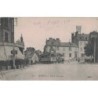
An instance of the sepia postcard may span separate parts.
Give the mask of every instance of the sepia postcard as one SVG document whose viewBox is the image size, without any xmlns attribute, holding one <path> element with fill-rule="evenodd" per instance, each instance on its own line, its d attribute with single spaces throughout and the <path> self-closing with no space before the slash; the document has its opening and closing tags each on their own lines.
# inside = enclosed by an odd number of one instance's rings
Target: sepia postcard
<svg viewBox="0 0 98 98">
<path fill-rule="evenodd" d="M 98 80 L 98 18 L 96 17 L 1 17 L 0 20 L 0 80 Z"/>
</svg>

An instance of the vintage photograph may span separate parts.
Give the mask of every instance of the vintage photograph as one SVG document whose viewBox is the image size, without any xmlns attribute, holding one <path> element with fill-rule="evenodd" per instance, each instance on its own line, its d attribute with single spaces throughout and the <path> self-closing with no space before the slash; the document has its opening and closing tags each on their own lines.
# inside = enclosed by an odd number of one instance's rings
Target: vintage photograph
<svg viewBox="0 0 98 98">
<path fill-rule="evenodd" d="M 0 20 L 0 80 L 66 80 L 98 80 L 98 18 L 96 17 L 1 17 Z"/>
</svg>

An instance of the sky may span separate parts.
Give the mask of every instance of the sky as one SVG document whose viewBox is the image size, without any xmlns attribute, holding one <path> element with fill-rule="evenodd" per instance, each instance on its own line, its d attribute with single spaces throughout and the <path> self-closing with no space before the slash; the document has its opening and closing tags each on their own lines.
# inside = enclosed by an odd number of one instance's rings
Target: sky
<svg viewBox="0 0 98 98">
<path fill-rule="evenodd" d="M 75 18 L 69 17 L 21 17 L 17 18 L 17 23 L 15 27 L 15 40 L 18 40 L 20 37 L 21 35 L 21 33 L 24 39 L 25 47 L 34 47 L 37 51 L 38 49 L 42 51 L 43 51 L 43 50 L 46 40 L 47 39 L 51 37 L 54 38 L 61 38 L 59 39 L 63 42 L 69 42 L 71 39 L 71 33 L 76 31 L 76 26 L 78 26 L 78 25 L 82 27 L 81 32 L 84 33 L 90 33 L 90 32 L 95 30 L 98 31 L 98 18 L 94 17 L 96 18 L 87 17 L 85 18 L 81 18 L 73 17 Z"/>
</svg>

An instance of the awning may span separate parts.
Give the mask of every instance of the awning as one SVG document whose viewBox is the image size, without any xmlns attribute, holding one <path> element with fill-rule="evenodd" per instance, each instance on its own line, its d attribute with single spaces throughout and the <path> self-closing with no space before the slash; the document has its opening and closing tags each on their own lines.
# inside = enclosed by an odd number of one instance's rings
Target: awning
<svg viewBox="0 0 98 98">
<path fill-rule="evenodd" d="M 13 47 L 11 46 L 0 46 L 0 61 L 12 60 L 12 56 L 13 57 L 11 53 L 11 52 L 13 49 Z M 18 47 L 15 47 L 15 50 L 17 50 L 17 55 L 14 57 L 17 59 L 24 59 L 24 56 L 21 52 Z"/>
</svg>

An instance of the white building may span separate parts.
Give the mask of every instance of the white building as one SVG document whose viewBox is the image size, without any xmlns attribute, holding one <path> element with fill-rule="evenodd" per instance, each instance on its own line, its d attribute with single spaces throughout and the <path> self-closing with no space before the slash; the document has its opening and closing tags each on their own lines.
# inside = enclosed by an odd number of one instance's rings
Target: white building
<svg viewBox="0 0 98 98">
<path fill-rule="evenodd" d="M 56 52 L 57 53 L 59 53 L 63 55 L 64 57 L 65 62 L 67 60 L 75 60 L 77 57 L 77 49 L 78 49 L 76 45 L 71 43 L 61 43 L 61 45 L 57 47 Z"/>
<path fill-rule="evenodd" d="M 46 45 L 44 49 L 44 52 L 52 53 L 57 54 L 61 54 L 63 56 L 64 60 L 65 61 L 72 60 L 76 60 L 78 55 L 77 51 L 78 53 L 78 48 L 76 44 L 68 42 L 67 43 L 65 42 L 60 42 L 60 40 L 58 39 L 54 39 L 50 38 L 50 39 L 46 41 Z"/>
<path fill-rule="evenodd" d="M 84 49 L 88 42 L 89 41 L 79 41 L 78 46 L 78 57 L 81 58 L 85 56 L 85 49 Z"/>
</svg>

